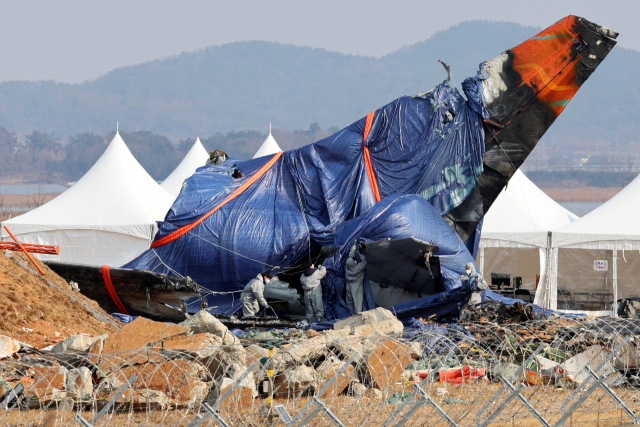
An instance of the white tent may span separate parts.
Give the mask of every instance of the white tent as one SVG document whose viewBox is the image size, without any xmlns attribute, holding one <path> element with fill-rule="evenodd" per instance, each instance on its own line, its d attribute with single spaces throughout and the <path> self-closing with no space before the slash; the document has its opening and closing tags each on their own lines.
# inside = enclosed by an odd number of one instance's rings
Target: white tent
<svg viewBox="0 0 640 427">
<path fill-rule="evenodd" d="M 549 233 L 575 221 L 579 218 L 564 208 L 544 193 L 519 170 L 514 175 L 490 208 L 484 219 L 478 254 L 478 264 L 488 283 L 492 277 L 497 280 L 508 280 L 511 285 L 515 277 L 522 281 L 521 287 L 532 294 L 541 287 L 537 284 L 545 282 L 545 275 L 548 256 Z"/>
<path fill-rule="evenodd" d="M 121 266 L 148 248 L 157 230 L 156 221 L 163 220 L 173 201 L 171 195 L 161 188 L 136 160 L 117 133 L 103 154 L 88 172 L 69 189 L 53 200 L 34 210 L 4 222 L 21 242 L 60 246 L 60 256 L 40 255 L 41 259 L 47 259 L 56 261 L 100 265 Z M 2 228 L 2 240 L 11 240 L 8 234 Z"/>
<path fill-rule="evenodd" d="M 184 181 L 190 177 L 195 173 L 196 169 L 205 165 L 209 155 L 197 137 L 196 141 L 181 162 L 171 174 L 161 183 L 161 186 L 176 199 L 180 193 Z"/>
<path fill-rule="evenodd" d="M 545 290 L 544 304 L 552 308 L 603 314 L 610 313 L 618 299 L 640 295 L 640 222 L 637 217 L 640 210 L 640 175 L 611 199 L 579 220 L 552 233 L 550 279 Z"/>
<path fill-rule="evenodd" d="M 270 128 L 269 134 L 259 149 L 256 153 L 253 158 L 257 158 L 265 156 L 274 154 L 282 151 L 276 141 L 273 137 L 271 133 L 271 123 Z"/>
</svg>

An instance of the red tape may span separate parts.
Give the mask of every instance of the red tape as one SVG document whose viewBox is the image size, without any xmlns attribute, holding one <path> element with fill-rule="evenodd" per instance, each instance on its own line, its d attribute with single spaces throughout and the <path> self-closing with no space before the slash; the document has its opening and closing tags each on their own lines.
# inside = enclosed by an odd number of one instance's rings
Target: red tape
<svg viewBox="0 0 640 427">
<path fill-rule="evenodd" d="M 243 192 L 252 185 L 272 167 L 282 155 L 282 152 L 279 152 L 274 155 L 272 159 L 268 162 L 257 172 L 222 202 L 195 222 L 184 226 L 164 237 L 152 243 L 151 248 L 162 246 L 175 240 L 187 233 L 207 218 Z"/>
<path fill-rule="evenodd" d="M 363 136 L 363 142 L 365 163 L 367 171 L 367 173 L 373 193 L 376 202 L 380 202 L 381 198 L 377 181 L 371 160 L 369 149 L 366 145 L 366 141 L 371 129 L 375 115 L 375 110 L 367 115 L 365 128 Z"/>
<path fill-rule="evenodd" d="M 102 268 L 102 273 L 106 288 L 111 298 L 118 308 L 121 313 L 129 315 L 129 314 L 116 292 L 113 286 L 110 275 L 110 267 L 105 264 Z"/>
</svg>

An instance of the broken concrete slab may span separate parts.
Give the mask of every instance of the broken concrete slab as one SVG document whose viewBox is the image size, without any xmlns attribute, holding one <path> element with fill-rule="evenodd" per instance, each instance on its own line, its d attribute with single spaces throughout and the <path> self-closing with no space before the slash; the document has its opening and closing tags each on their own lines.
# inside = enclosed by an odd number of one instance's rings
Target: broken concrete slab
<svg viewBox="0 0 640 427">
<path fill-rule="evenodd" d="M 115 402 L 119 408 L 146 410 L 165 409 L 170 405 L 171 401 L 167 395 L 161 391 L 150 389 L 136 389 L 128 388 Z M 115 396 L 115 391 L 113 394 L 106 396 L 105 400 L 110 400 Z"/>
<path fill-rule="evenodd" d="M 228 408 L 230 407 L 245 408 L 252 405 L 255 394 L 255 390 L 248 387 L 238 386 L 223 400 L 218 403 L 218 409 Z M 218 382 L 216 387 L 212 389 L 207 399 L 210 404 L 214 404 L 222 396 L 232 387 L 235 380 L 228 378 L 224 378 Z"/>
<path fill-rule="evenodd" d="M 199 333 L 194 335 L 178 335 L 169 338 L 161 342 L 161 349 L 170 354 L 175 353 L 178 355 L 181 353 L 188 354 L 197 358 L 203 358 L 209 356 L 222 346 L 222 339 L 219 337 L 210 333 Z"/>
<path fill-rule="evenodd" d="M 99 366 L 102 377 L 121 366 L 132 364 L 144 363 L 149 359 L 146 350 L 166 339 L 174 336 L 186 334 L 190 331 L 188 327 L 160 322 L 156 322 L 139 317 L 125 326 L 120 330 L 109 336 L 105 341 Z"/>
<path fill-rule="evenodd" d="M 11 356 L 19 351 L 21 347 L 19 342 L 9 337 L 0 334 L 0 359 L 6 358 Z"/>
<path fill-rule="evenodd" d="M 353 316 L 336 322 L 333 328 L 335 330 L 354 327 L 371 324 L 390 319 L 397 319 L 390 311 L 379 306 L 378 308 L 362 312 Z"/>
<path fill-rule="evenodd" d="M 181 326 L 187 327 L 194 333 L 210 333 L 221 338 L 223 345 L 228 345 L 241 344 L 237 337 L 230 332 L 227 327 L 212 315 L 204 310 L 202 310 L 179 324 Z"/>
<path fill-rule="evenodd" d="M 319 358 L 324 356 L 328 345 L 329 340 L 323 334 L 323 336 L 298 342 L 283 346 L 272 358 L 272 369 L 278 372 L 282 372 L 290 367 L 305 364 L 313 365 Z"/>
<path fill-rule="evenodd" d="M 105 338 L 108 336 L 106 335 L 96 337 L 92 337 L 87 335 L 76 335 L 65 339 L 59 343 L 54 346 L 51 351 L 55 355 L 70 353 L 87 353 L 96 340 L 101 338 Z"/>
<path fill-rule="evenodd" d="M 104 342 L 109 335 L 104 335 L 95 337 L 91 337 L 87 335 L 78 335 L 70 337 L 62 341 L 52 348 L 52 353 L 56 359 L 69 365 L 75 366 L 79 366 L 85 363 L 90 350 L 92 349 L 97 341 Z"/>
<path fill-rule="evenodd" d="M 364 392 L 363 396 L 370 399 L 375 400 L 381 400 L 383 396 L 383 394 L 381 390 L 374 388 L 369 388 Z"/>
<path fill-rule="evenodd" d="M 404 325 L 397 319 L 393 318 L 379 321 L 375 323 L 361 325 L 337 330 L 329 331 L 321 336 L 327 339 L 332 339 L 343 338 L 351 336 L 369 336 L 373 334 L 399 336 L 404 332 Z"/>
<path fill-rule="evenodd" d="M 295 398 L 299 397 L 307 391 L 315 386 L 316 374 L 315 369 L 309 366 L 302 365 L 292 369 L 290 369 L 277 376 L 274 382 L 274 396 L 278 398 Z"/>
<path fill-rule="evenodd" d="M 109 335 L 104 335 L 99 337 L 91 346 L 88 350 L 87 355 L 85 361 L 89 364 L 95 366 L 99 364 L 103 349 L 104 349 L 104 344 Z"/>
<path fill-rule="evenodd" d="M 85 367 L 81 367 L 76 369 L 72 369 L 67 372 L 66 385 L 67 396 L 75 399 L 88 400 L 93 397 L 93 381 L 91 371 Z"/>
<path fill-rule="evenodd" d="M 424 342 L 419 342 L 416 341 L 412 342 L 406 343 L 408 346 L 411 352 L 411 356 L 413 360 L 417 360 L 421 358 L 423 355 L 425 345 Z"/>
<path fill-rule="evenodd" d="M 411 351 L 408 346 L 390 338 L 372 342 L 367 346 L 366 361 L 363 366 L 364 372 L 364 377 L 367 384 L 379 389 L 389 389 L 401 376 L 406 368 L 412 360 L 411 355 Z"/>
<path fill-rule="evenodd" d="M 367 391 L 367 387 L 362 384 L 358 382 L 351 382 L 349 386 L 349 392 L 351 395 L 358 396 L 364 396 L 365 392 Z"/>
<path fill-rule="evenodd" d="M 62 394 L 57 392 L 65 391 L 65 388 L 67 380 L 67 369 L 56 362 L 55 362 L 53 366 L 46 366 L 37 364 L 32 367 L 34 374 L 34 383 L 25 394 L 30 395 L 34 395 L 39 398 L 49 396 L 56 396 L 61 398 Z"/>
<path fill-rule="evenodd" d="M 132 366 L 126 366 L 112 373 L 109 378 L 114 379 L 121 383 L 125 382 L 135 374 L 137 377 L 131 388 L 138 390 L 146 389 L 163 392 L 172 404 L 180 406 L 190 406 L 206 397 L 209 392 L 210 384 L 204 381 L 209 379 L 205 369 L 200 363 L 179 359 L 169 360 L 159 364 L 149 363 Z"/>
<path fill-rule="evenodd" d="M 340 369 L 346 363 L 335 356 L 330 356 L 322 362 L 322 364 L 316 369 L 316 381 L 318 390 L 322 389 L 337 373 Z M 353 379 L 355 367 L 351 365 L 337 378 L 325 392 L 324 396 L 333 395 L 337 395 L 343 392 Z"/>
</svg>

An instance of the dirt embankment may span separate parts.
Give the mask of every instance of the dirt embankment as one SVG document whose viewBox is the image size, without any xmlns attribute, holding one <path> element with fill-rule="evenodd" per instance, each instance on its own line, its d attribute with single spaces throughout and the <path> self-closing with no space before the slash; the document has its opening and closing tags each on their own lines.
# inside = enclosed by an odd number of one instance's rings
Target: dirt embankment
<svg viewBox="0 0 640 427">
<path fill-rule="evenodd" d="M 42 277 L 23 253 L 3 251 L 0 254 L 0 334 L 5 335 L 39 348 L 58 343 L 71 335 L 86 334 L 93 336 L 114 332 L 121 325 L 100 308 L 97 303 L 72 289 L 67 282 L 42 263 L 37 261 L 46 274 Z"/>
<path fill-rule="evenodd" d="M 622 190 L 622 188 L 618 187 L 596 188 L 598 187 L 578 187 L 576 188 L 542 188 L 543 191 L 550 197 L 557 202 L 579 202 L 594 203 L 605 202 Z"/>
</svg>

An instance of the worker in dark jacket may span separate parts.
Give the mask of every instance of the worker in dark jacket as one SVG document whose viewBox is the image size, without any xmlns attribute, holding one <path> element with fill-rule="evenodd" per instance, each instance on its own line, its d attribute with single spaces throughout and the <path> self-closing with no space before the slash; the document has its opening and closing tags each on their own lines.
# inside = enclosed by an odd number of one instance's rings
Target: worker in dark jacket
<svg viewBox="0 0 640 427">
<path fill-rule="evenodd" d="M 326 276 L 326 268 L 321 265 L 318 269 L 314 268 L 314 264 L 310 261 L 305 264 L 305 268 L 300 280 L 304 290 L 304 296 L 306 311 L 306 317 L 308 322 L 312 324 L 320 322 L 324 316 L 324 307 L 323 305 L 321 279 Z"/>
<path fill-rule="evenodd" d="M 243 316 L 247 317 L 250 316 L 254 316 L 259 312 L 261 307 L 264 310 L 269 307 L 264 295 L 265 285 L 269 283 L 272 277 L 272 275 L 268 272 L 260 274 L 246 285 L 241 295 L 241 299 L 243 306 Z"/>
<path fill-rule="evenodd" d="M 346 302 L 350 311 L 355 314 L 360 313 L 362 310 L 364 294 L 364 274 L 367 264 L 366 257 L 362 254 L 360 254 L 356 244 L 351 247 L 349 254 L 349 258 L 346 262 L 345 276 L 346 282 Z"/>
</svg>

